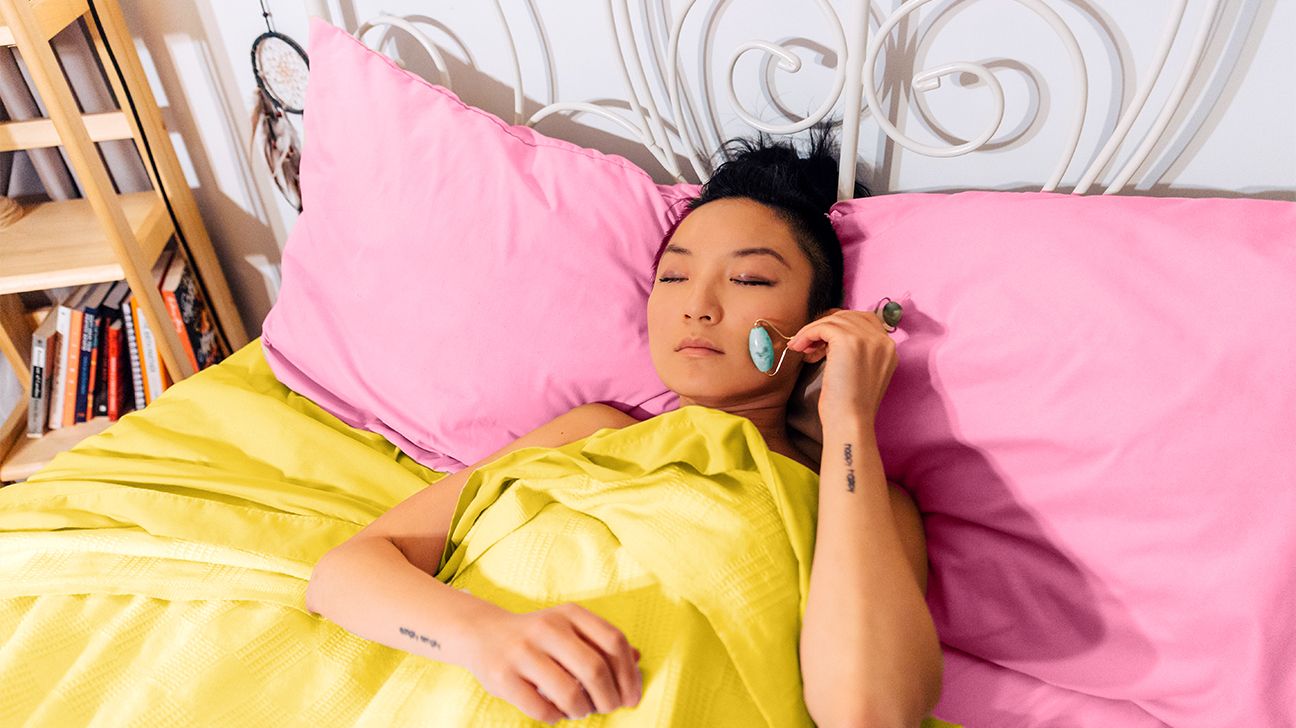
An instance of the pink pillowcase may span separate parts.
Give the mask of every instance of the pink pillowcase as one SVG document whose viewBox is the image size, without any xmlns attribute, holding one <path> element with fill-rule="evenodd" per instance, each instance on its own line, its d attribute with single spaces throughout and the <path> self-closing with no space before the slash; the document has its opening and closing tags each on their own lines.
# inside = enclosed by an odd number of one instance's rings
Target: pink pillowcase
<svg viewBox="0 0 1296 728">
<path fill-rule="evenodd" d="M 837 203 L 831 214 L 844 245 L 848 308 L 868 308 L 888 294 L 906 307 L 896 339 L 899 362 L 877 417 L 879 444 L 889 477 L 913 491 L 925 519 L 931 565 L 928 600 L 942 640 L 951 648 L 1061 688 L 1135 705 L 1169 725 L 1233 726 L 1296 725 L 1296 620 L 1292 619 L 1296 580 L 1296 387 L 1290 375 L 1296 356 L 1296 203 L 1243 199 L 1168 199 L 1035 193 L 970 192 L 957 194 L 899 194 Z M 981 682 L 951 677 L 937 715 L 971 725 L 1003 725 Z M 1113 726 L 1096 712 L 1066 717 L 1068 726 Z"/>
<path fill-rule="evenodd" d="M 666 228 L 666 205 L 650 176 L 626 160 L 551 138 L 462 103 L 453 93 L 405 71 L 331 24 L 310 20 L 310 71 L 301 176 L 305 208 L 284 248 L 282 292 L 263 325 L 263 350 L 278 379 L 351 425 L 381 433 L 426 467 L 451 471 L 480 460 L 525 433 L 580 404 L 602 401 L 642 419 L 678 407 L 678 397 L 661 383 L 647 353 L 646 301 L 652 285 L 652 260 Z"/>
</svg>

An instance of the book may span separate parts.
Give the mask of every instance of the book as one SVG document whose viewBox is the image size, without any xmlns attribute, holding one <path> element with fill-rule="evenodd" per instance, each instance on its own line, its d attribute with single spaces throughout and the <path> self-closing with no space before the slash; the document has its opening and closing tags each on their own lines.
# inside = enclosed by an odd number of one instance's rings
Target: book
<svg viewBox="0 0 1296 728">
<path fill-rule="evenodd" d="M 160 357 L 155 336 L 147 320 L 147 316 L 138 316 L 137 321 L 140 328 L 140 345 L 144 352 L 145 363 L 144 370 L 147 379 L 145 392 L 146 404 L 152 402 L 163 393 L 170 383 L 170 377 Z"/>
<path fill-rule="evenodd" d="M 69 362 L 70 342 L 70 330 L 72 314 L 72 303 L 83 293 L 84 287 L 73 287 L 61 298 L 55 300 L 52 314 L 57 316 L 56 329 L 58 336 L 58 351 L 51 388 L 52 398 L 48 420 L 49 429 L 59 429 L 63 428 L 64 396 Z"/>
<path fill-rule="evenodd" d="M 145 401 L 141 363 L 139 356 L 138 335 L 138 329 L 134 322 L 134 315 L 132 302 L 129 297 L 122 302 L 123 325 L 128 355 L 132 390 L 136 409 L 142 407 Z"/>
<path fill-rule="evenodd" d="M 177 255 L 166 275 L 161 290 L 174 326 L 181 339 L 186 353 L 195 371 L 200 371 L 222 360 L 228 353 L 218 335 L 213 317 L 202 295 L 193 271 L 189 268 L 183 255 Z"/>
<path fill-rule="evenodd" d="M 74 424 L 86 422 L 91 412 L 92 390 L 98 358 L 96 349 L 99 335 L 99 307 L 114 282 L 104 282 L 95 285 L 81 303 L 83 322 L 80 358 L 74 410 Z"/>
<path fill-rule="evenodd" d="M 107 409 L 107 329 L 112 319 L 100 313 L 97 317 L 98 323 L 97 342 L 95 352 L 96 363 L 87 402 L 87 419 L 106 415 Z"/>
<path fill-rule="evenodd" d="M 32 334 L 31 367 L 31 386 L 28 405 L 28 437 L 37 438 L 43 436 L 47 428 L 49 408 L 52 398 L 50 391 L 57 351 L 57 311 L 51 310 Z"/>
<path fill-rule="evenodd" d="M 92 289 L 93 284 L 87 284 L 80 289 L 68 303 L 71 308 L 68 339 L 69 343 L 67 367 L 63 384 L 63 403 L 61 419 L 62 426 L 69 427 L 75 425 L 77 387 L 80 371 L 80 352 L 82 337 L 84 315 L 81 306 L 82 302 Z"/>
<path fill-rule="evenodd" d="M 180 308 L 176 293 L 181 284 L 181 280 L 187 273 L 184 256 L 178 253 L 173 259 L 163 280 L 161 291 L 163 299 L 166 304 L 171 324 L 179 336 L 183 351 L 196 372 L 202 368 L 197 356 L 197 343 L 189 333 Z"/>
<path fill-rule="evenodd" d="M 162 393 L 170 383 L 170 378 L 160 357 L 152 327 L 139 304 L 139 294 L 131 293 L 130 300 L 134 324 L 137 330 L 137 338 L 140 354 L 145 406 Z M 160 286 L 164 275 L 175 253 L 174 247 L 168 247 L 159 258 L 151 272 L 155 285 Z"/>
<path fill-rule="evenodd" d="M 122 375 L 126 368 L 122 366 L 123 336 L 123 318 L 117 317 L 112 320 L 108 330 L 107 345 L 108 360 L 106 398 L 106 415 L 110 421 L 116 422 L 122 414 L 131 410 L 133 400 L 125 396 L 125 382 Z"/>
<path fill-rule="evenodd" d="M 101 334 L 98 352 L 100 362 L 97 368 L 97 378 L 92 399 L 93 405 L 91 416 L 107 416 L 109 411 L 110 359 L 111 355 L 108 351 L 108 332 L 113 322 L 121 318 L 121 302 L 129 292 L 129 284 L 124 280 L 119 280 L 109 290 L 100 309 Z M 112 366 L 113 373 L 116 374 L 116 367 Z"/>
</svg>

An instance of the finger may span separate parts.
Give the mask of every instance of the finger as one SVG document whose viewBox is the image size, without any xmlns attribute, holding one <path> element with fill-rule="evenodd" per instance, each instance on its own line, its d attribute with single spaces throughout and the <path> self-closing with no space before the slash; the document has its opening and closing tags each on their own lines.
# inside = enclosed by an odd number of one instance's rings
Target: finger
<svg viewBox="0 0 1296 728">
<path fill-rule="evenodd" d="M 634 651 L 635 667 L 634 671 L 635 689 L 633 695 L 633 701 L 631 705 L 638 705 L 642 699 L 643 691 L 643 679 L 642 670 L 638 664 L 641 659 L 641 652 L 636 648 L 632 648 Z"/>
<path fill-rule="evenodd" d="M 583 717 L 594 710 L 594 706 L 579 680 L 549 655 L 542 652 L 529 652 L 529 657 L 522 662 L 518 673 L 534 684 L 545 698 L 563 712 L 566 717 L 576 719 Z"/>
<path fill-rule="evenodd" d="M 499 696 L 521 710 L 531 718 L 548 723 L 556 722 L 566 717 L 563 711 L 547 699 L 534 684 L 516 673 L 512 673 L 501 686 Z"/>
<path fill-rule="evenodd" d="M 866 320 L 871 325 L 886 332 L 887 330 L 887 325 L 879 312 L 866 312 L 867 316 Z"/>
<path fill-rule="evenodd" d="M 609 660 L 609 664 L 615 672 L 617 684 L 620 690 L 620 698 L 619 705 L 631 706 L 637 704 L 642 691 L 638 669 L 635 663 L 639 660 L 639 652 L 631 646 L 622 631 L 596 614 L 577 605 L 571 614 L 573 622 L 582 636 L 600 650 Z"/>
<path fill-rule="evenodd" d="M 874 335 L 870 333 L 870 329 L 884 334 L 889 333 L 885 324 L 878 313 L 862 311 L 847 311 L 848 315 L 830 319 L 821 319 L 806 325 L 803 329 L 788 342 L 788 348 L 804 352 L 822 345 L 831 345 L 838 335 L 858 338 L 868 338 Z"/>
<path fill-rule="evenodd" d="M 593 612 L 576 604 L 577 609 L 573 610 L 574 621 L 583 636 L 610 658 L 616 672 L 617 683 L 621 691 L 621 704 L 629 706 L 637 704 L 642 693 L 641 674 L 637 666 L 640 655 L 639 651 L 631 646 L 625 634 L 617 627 Z"/>
<path fill-rule="evenodd" d="M 832 321 L 820 319 L 805 326 L 787 342 L 787 347 L 795 351 L 804 352 L 817 346 L 830 344 L 836 332 L 841 331 L 841 323 L 837 321 Z"/>
<path fill-rule="evenodd" d="M 803 350 L 805 343 L 816 339 L 820 324 L 816 321 L 805 325 L 794 334 L 786 343 L 787 348 L 799 351 Z"/>
<path fill-rule="evenodd" d="M 622 706 L 623 701 L 615 679 L 616 669 L 613 661 L 581 635 L 579 628 L 572 622 L 568 621 L 547 634 L 541 644 L 562 667 L 580 682 L 585 692 L 600 713 L 609 713 Z"/>
</svg>

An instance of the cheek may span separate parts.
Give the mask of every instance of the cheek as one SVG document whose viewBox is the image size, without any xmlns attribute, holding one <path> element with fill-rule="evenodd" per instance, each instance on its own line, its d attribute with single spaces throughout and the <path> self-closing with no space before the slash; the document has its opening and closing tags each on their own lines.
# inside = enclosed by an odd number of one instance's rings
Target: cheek
<svg viewBox="0 0 1296 728">
<path fill-rule="evenodd" d="M 655 348 L 664 336 L 663 326 L 666 322 L 662 298 L 659 293 L 650 294 L 646 308 L 646 317 L 648 337 L 650 348 Z"/>
</svg>

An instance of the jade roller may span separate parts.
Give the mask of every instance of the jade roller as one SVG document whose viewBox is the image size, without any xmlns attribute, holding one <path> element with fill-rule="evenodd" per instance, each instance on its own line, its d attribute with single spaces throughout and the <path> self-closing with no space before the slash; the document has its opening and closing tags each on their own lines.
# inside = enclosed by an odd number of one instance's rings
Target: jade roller
<svg viewBox="0 0 1296 728">
<path fill-rule="evenodd" d="M 783 334 L 771 323 L 764 319 L 758 319 L 753 325 L 749 333 L 749 356 L 760 371 L 771 377 L 775 376 L 780 369 L 788 350 L 785 346 L 776 365 L 774 354 L 774 343 L 770 334 L 771 330 L 785 341 L 794 338 Z M 902 316 L 902 305 L 885 296 L 874 309 L 874 313 L 879 313 L 888 332 L 894 332 Z M 887 302 L 884 306 L 883 301 Z"/>
</svg>

